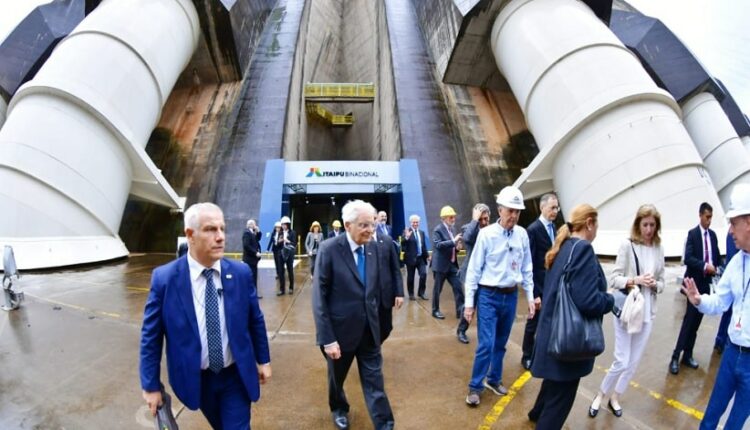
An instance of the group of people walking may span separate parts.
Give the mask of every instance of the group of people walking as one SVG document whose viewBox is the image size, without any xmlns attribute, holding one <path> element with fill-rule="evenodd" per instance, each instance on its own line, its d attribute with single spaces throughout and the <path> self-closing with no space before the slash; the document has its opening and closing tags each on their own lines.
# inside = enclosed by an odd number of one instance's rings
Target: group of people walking
<svg viewBox="0 0 750 430">
<path fill-rule="evenodd" d="M 585 203 L 572 208 L 565 223 L 555 223 L 560 206 L 554 193 L 540 198 L 541 216 L 525 229 L 516 224 L 525 205 L 520 189 L 506 186 L 496 197 L 498 220 L 490 224 L 490 207 L 479 203 L 473 208 L 471 221 L 455 232 L 456 212 L 449 206 L 441 208 L 441 223 L 432 231 L 433 256 L 427 252 L 427 236 L 415 214 L 399 241 L 407 271 L 407 297 L 426 301 L 425 268 L 430 263 L 435 280 L 432 296 L 432 316 L 441 320 L 440 291 L 446 279 L 454 291 L 458 341 L 469 343 L 465 330 L 476 319 L 477 344 L 465 403 L 477 407 L 485 390 L 501 396 L 509 392 L 503 384 L 503 361 L 521 293 L 527 316 L 520 364 L 543 382 L 528 417 L 540 429 L 561 429 L 572 408 L 581 378 L 592 373 L 595 358 L 605 347 L 594 335 L 583 353 L 561 352 L 566 334 L 560 311 L 568 299 L 586 326 L 601 329 L 603 316 L 613 311 L 614 358 L 587 412 L 594 419 L 604 403 L 618 418 L 624 413 L 620 401 L 637 369 L 650 336 L 657 311 L 657 297 L 664 289 L 664 253 L 661 243 L 661 217 L 655 206 L 647 204 L 637 208 L 629 236 L 621 242 L 612 274 L 607 279 L 592 246 L 599 226 L 597 209 Z M 243 236 L 244 266 L 223 258 L 224 216 L 216 205 L 196 204 L 185 213 L 188 254 L 155 270 L 145 312 L 141 345 L 141 382 L 144 398 L 153 414 L 162 402 L 159 372 L 163 342 L 166 337 L 171 386 L 182 402 L 191 409 L 200 408 L 214 428 L 249 428 L 249 403 L 258 399 L 259 385 L 271 378 L 270 357 L 263 316 L 258 305 L 256 284 L 261 235 L 255 222 L 251 219 Z M 384 386 L 381 346 L 392 330 L 391 310 L 402 306 L 404 295 L 397 247 L 385 218 L 367 203 L 356 199 L 342 209 L 343 229 L 324 241 L 319 223 L 313 223 L 305 241 L 313 279 L 312 307 L 318 345 L 328 367 L 328 403 L 335 428 L 349 429 L 348 406 L 343 383 L 355 358 L 367 407 L 375 429 L 393 429 L 396 423 Z M 687 267 L 682 290 L 687 299 L 686 312 L 668 371 L 677 374 L 680 366 L 699 367 L 692 354 L 702 314 L 724 314 L 721 325 L 726 332 L 714 346 L 723 356 L 701 429 L 715 429 L 731 398 L 735 400 L 724 429 L 741 429 L 750 413 L 750 307 L 744 304 L 750 284 L 747 256 L 750 251 L 750 185 L 737 185 L 732 193 L 728 216 L 732 240 L 737 249 L 711 293 L 710 284 L 721 268 L 716 234 L 709 228 L 713 212 L 709 204 L 699 206 L 700 224 L 688 233 L 684 256 Z M 296 237 L 288 217 L 280 219 L 268 245 L 280 253 L 296 247 Z M 294 292 L 293 273 L 286 257 L 275 257 L 283 295 L 285 269 L 290 278 L 289 293 Z M 248 326 L 249 337 L 227 328 L 238 325 Z M 468 254 L 459 268 L 457 254 L 464 248 Z M 415 293 L 415 272 L 421 278 Z"/>
</svg>

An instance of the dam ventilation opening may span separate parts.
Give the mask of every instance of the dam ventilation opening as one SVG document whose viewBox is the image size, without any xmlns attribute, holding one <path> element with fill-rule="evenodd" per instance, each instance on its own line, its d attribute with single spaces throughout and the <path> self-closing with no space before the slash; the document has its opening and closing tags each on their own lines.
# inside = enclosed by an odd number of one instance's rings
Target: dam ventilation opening
<svg viewBox="0 0 750 430">
<path fill-rule="evenodd" d="M 372 83 L 307 83 L 305 86 L 305 102 L 307 115 L 310 119 L 331 127 L 348 127 L 354 124 L 354 116 L 352 112 L 344 114 L 338 114 L 322 103 L 332 103 L 336 104 L 345 103 L 373 103 L 375 95 L 375 85 Z"/>
</svg>

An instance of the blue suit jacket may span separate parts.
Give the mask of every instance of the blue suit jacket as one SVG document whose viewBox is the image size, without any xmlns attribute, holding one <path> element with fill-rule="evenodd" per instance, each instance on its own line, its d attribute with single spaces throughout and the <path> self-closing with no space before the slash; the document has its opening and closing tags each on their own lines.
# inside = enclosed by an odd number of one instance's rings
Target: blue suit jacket
<svg viewBox="0 0 750 430">
<path fill-rule="evenodd" d="M 534 292 L 534 297 L 541 297 L 545 283 L 546 270 L 544 266 L 546 253 L 548 252 L 552 245 L 546 225 L 538 218 L 526 228 L 527 230 L 532 258 L 533 270 Z"/>
<path fill-rule="evenodd" d="M 366 325 L 368 325 L 376 344 L 380 344 L 379 309 L 382 287 L 379 281 L 381 274 L 379 266 L 379 245 L 372 241 L 365 245 L 366 261 L 366 283 L 360 278 L 356 264 L 348 243 L 346 233 L 321 243 L 317 256 L 313 287 L 312 307 L 316 330 L 316 341 L 321 347 L 338 341 L 341 351 L 354 351 L 360 343 Z"/>
<path fill-rule="evenodd" d="M 193 410 L 200 408 L 201 386 L 201 345 L 193 300 L 189 269 L 185 256 L 153 270 L 151 288 L 145 307 L 140 350 L 140 374 L 142 390 L 157 392 L 160 388 L 160 364 L 164 339 L 167 339 L 166 352 L 170 385 L 181 402 Z M 223 299 L 230 348 L 244 386 L 251 401 L 257 401 L 260 393 L 256 363 L 270 363 L 270 355 L 264 318 L 258 304 L 255 284 L 248 266 L 243 263 L 221 259 Z"/>
<path fill-rule="evenodd" d="M 446 273 L 450 271 L 451 264 L 455 264 L 457 268 L 457 256 L 455 262 L 451 263 L 451 258 L 455 245 L 445 225 L 441 222 L 433 231 L 432 240 L 433 238 L 434 248 L 431 262 L 433 271 L 437 272 Z"/>
<path fill-rule="evenodd" d="M 426 234 L 423 230 L 419 229 L 419 233 L 421 249 L 421 254 L 418 253 L 416 234 L 412 233 L 408 239 L 404 236 L 401 239 L 401 247 L 404 253 L 404 263 L 410 266 L 415 266 L 419 263 L 426 263 L 429 256 L 426 244 Z"/>
<path fill-rule="evenodd" d="M 701 294 L 706 294 L 710 292 L 711 277 L 704 274 L 703 269 L 705 264 L 703 254 L 703 241 L 700 226 L 697 226 L 688 232 L 685 250 L 685 258 L 686 270 L 684 276 L 693 278 Z M 721 264 L 721 258 L 719 253 L 717 236 L 714 231 L 709 228 L 708 233 L 712 254 L 710 257 L 711 264 L 717 269 Z"/>
</svg>

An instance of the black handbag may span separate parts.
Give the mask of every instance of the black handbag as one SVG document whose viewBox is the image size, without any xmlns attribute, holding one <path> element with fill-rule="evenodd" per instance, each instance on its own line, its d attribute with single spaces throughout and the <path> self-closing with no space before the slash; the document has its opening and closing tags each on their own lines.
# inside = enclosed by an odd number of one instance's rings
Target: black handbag
<svg viewBox="0 0 750 430">
<path fill-rule="evenodd" d="M 163 387 L 161 389 L 163 404 L 157 408 L 157 413 L 154 418 L 155 428 L 157 430 L 179 430 L 179 428 L 172 412 L 171 401 L 171 396 L 167 394 Z"/>
<path fill-rule="evenodd" d="M 580 361 L 594 358 L 603 352 L 605 347 L 601 318 L 587 318 L 582 315 L 570 296 L 569 268 L 575 248 L 579 241 L 573 245 L 568 260 L 563 269 L 563 273 L 560 280 L 558 294 L 554 306 L 550 338 L 547 350 L 549 355 L 560 361 Z"/>
</svg>

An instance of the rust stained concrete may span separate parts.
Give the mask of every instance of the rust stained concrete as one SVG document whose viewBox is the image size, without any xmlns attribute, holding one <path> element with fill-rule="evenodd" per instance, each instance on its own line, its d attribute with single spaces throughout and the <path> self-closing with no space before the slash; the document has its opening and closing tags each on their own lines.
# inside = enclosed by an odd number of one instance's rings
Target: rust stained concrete
<svg viewBox="0 0 750 430">
<path fill-rule="evenodd" d="M 127 260 L 97 267 L 24 275 L 20 282 L 28 297 L 19 311 L 0 313 L 0 429 L 29 428 L 99 428 L 122 429 L 153 428 L 143 406 L 138 379 L 138 354 L 141 320 L 152 268 L 173 258 L 168 255 L 133 255 Z M 500 398 L 485 391 L 480 407 L 473 409 L 463 404 L 477 340 L 474 325 L 470 330 L 471 345 L 466 346 L 456 341 L 451 291 L 445 285 L 441 304 L 448 317 L 443 322 L 431 318 L 429 301 L 406 302 L 402 309 L 394 313 L 395 331 L 383 347 L 385 383 L 399 429 L 472 429 L 480 426 Z M 659 312 L 647 351 L 635 377 L 641 388 L 630 388 L 621 401 L 626 414 L 619 420 L 603 408 L 595 421 L 586 416 L 587 407 L 612 359 L 612 329 L 610 316 L 604 320 L 609 349 L 597 360 L 597 369 L 582 381 L 566 429 L 697 429 L 698 420 L 649 395 L 647 389 L 704 411 L 720 359 L 711 349 L 719 317 L 706 317 L 699 332 L 695 355 L 701 366 L 696 370 L 682 368 L 679 376 L 668 375 L 667 366 L 685 308 L 684 299 L 677 291 L 676 279 L 683 269 L 672 264 L 668 269 L 666 292 L 659 297 Z M 272 354 L 273 380 L 262 388 L 262 400 L 252 408 L 252 426 L 257 429 L 332 429 L 327 404 L 325 363 L 319 350 L 314 344 L 314 326 L 311 313 L 311 280 L 305 262 L 296 270 L 296 294 L 276 297 L 273 270 L 260 269 L 261 307 L 265 313 Z M 540 380 L 529 379 L 491 428 L 533 428 L 525 418 L 538 392 Z M 520 305 L 504 363 L 504 383 L 509 386 L 523 373 L 519 363 L 524 318 Z M 350 416 L 353 429 L 371 429 L 354 366 L 345 386 L 352 406 Z M 174 406 L 180 427 L 184 430 L 209 428 L 201 413 L 187 410 L 175 399 Z"/>
</svg>

